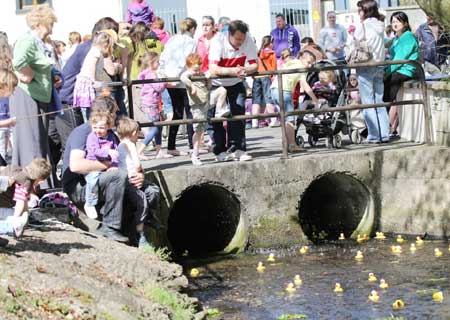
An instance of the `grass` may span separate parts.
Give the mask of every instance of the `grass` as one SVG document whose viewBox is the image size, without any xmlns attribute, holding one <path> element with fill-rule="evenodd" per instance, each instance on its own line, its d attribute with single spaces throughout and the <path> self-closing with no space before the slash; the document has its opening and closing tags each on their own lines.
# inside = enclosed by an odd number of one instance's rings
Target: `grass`
<svg viewBox="0 0 450 320">
<path fill-rule="evenodd" d="M 171 253 L 168 249 L 167 247 L 160 248 L 156 248 L 151 245 L 147 246 L 145 246 L 143 250 L 145 252 L 158 257 L 161 260 L 166 261 L 170 261 L 171 257 Z"/>
<path fill-rule="evenodd" d="M 183 320 L 190 319 L 194 318 L 196 312 L 193 306 L 183 301 L 178 297 L 176 292 L 169 291 L 168 289 L 155 285 L 153 286 L 147 285 L 144 290 L 146 297 L 154 302 L 166 307 L 171 311 L 172 315 L 170 318 L 174 320 Z"/>
</svg>

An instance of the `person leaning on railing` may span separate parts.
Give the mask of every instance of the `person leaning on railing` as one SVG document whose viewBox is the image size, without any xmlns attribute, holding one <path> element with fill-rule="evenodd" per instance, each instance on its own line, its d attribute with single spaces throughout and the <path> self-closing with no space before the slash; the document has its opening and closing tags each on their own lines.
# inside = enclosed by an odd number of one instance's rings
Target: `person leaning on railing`
<svg viewBox="0 0 450 320">
<path fill-rule="evenodd" d="M 391 60 L 418 60 L 419 56 L 419 47 L 417 39 L 411 30 L 408 17 L 404 12 L 398 11 L 392 14 L 390 21 L 396 36 L 389 50 Z M 384 84 L 384 102 L 392 102 L 396 100 L 397 94 L 404 82 L 412 79 L 416 70 L 415 66 L 411 64 L 400 64 L 396 65 L 391 65 L 386 68 L 386 78 Z M 391 138 L 398 138 L 398 134 L 397 130 L 398 126 L 398 112 L 396 106 L 392 106 L 389 111 L 390 121 L 390 126 Z"/>
</svg>

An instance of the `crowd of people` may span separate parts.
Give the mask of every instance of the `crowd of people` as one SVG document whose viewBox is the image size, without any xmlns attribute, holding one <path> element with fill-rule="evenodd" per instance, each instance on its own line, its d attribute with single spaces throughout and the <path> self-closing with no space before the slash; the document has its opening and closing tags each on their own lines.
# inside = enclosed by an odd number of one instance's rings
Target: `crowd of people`
<svg viewBox="0 0 450 320">
<path fill-rule="evenodd" d="M 162 127 L 139 128 L 139 123 L 166 120 L 214 118 L 277 111 L 282 96 L 286 111 L 303 108 L 305 100 L 317 108 L 326 104 L 336 89 L 336 78 L 333 72 L 321 71 L 316 83 L 308 83 L 306 72 L 282 75 L 282 93 L 277 77 L 252 75 L 256 72 L 308 68 L 325 59 L 336 64 L 345 64 L 348 54 L 364 40 L 372 48 L 372 61 L 421 59 L 434 66 L 444 63 L 448 49 L 444 52 L 442 30 L 430 19 L 413 34 L 405 12 L 393 12 L 387 29 L 375 0 L 358 1 L 360 22 L 347 29 L 337 24 L 335 12 L 327 12 L 328 25 L 322 29 L 316 43 L 311 37 L 301 38 L 297 30 L 280 14 L 276 16 L 276 28 L 263 38 L 259 50 L 245 22 L 222 17 L 216 22 L 212 16 L 204 16 L 201 21 L 201 36 L 196 39 L 197 23 L 193 18 L 184 18 L 174 36 L 164 30 L 164 22 L 146 1 L 134 0 L 129 5 L 126 21 L 118 22 L 108 17 L 102 18 L 94 25 L 91 35 L 82 37 L 78 32 L 70 32 L 68 43 L 51 40 L 52 29 L 58 18 L 49 6 L 37 6 L 25 17 L 29 30 L 11 46 L 5 33 L 0 34 L 0 160 L 4 167 L 0 172 L 1 198 L 9 199 L 1 202 L 0 233 L 21 236 L 26 225 L 28 208 L 26 203 L 32 193 L 38 193 L 61 186 L 72 202 L 90 218 L 103 220 L 97 233 L 117 241 L 128 241 L 131 233 L 134 243 L 146 246 L 145 227 L 158 228 L 159 187 L 145 180 L 141 161 L 189 155 L 193 165 L 202 165 L 201 155 L 213 151 L 217 161 L 248 161 L 253 159 L 247 151 L 245 134 L 246 126 L 257 128 L 263 125 L 278 126 L 279 119 L 219 122 L 187 125 L 189 150 L 177 149 L 178 125 L 171 125 L 165 133 Z M 404 82 L 414 78 L 414 65 L 402 64 L 386 67 L 369 67 L 347 71 L 346 102 L 350 104 L 392 102 Z M 367 143 L 389 142 L 398 135 L 398 119 L 396 107 L 362 110 Z M 133 92 L 133 105 L 127 106 L 124 86 L 110 86 L 114 82 L 157 79 L 163 77 L 181 77 L 177 83 L 153 82 L 135 86 Z M 288 116 L 286 120 L 286 139 L 290 153 L 302 151 L 295 141 L 295 116 Z M 156 152 L 150 157 L 147 148 L 153 142 Z M 193 80 L 192 76 L 205 76 L 207 80 Z M 163 139 L 167 135 L 167 149 L 163 149 Z M 420 47 L 426 48 L 423 56 L 419 55 Z M 134 119 L 127 117 L 132 107 Z M 139 142 L 142 132 L 145 140 Z"/>
</svg>

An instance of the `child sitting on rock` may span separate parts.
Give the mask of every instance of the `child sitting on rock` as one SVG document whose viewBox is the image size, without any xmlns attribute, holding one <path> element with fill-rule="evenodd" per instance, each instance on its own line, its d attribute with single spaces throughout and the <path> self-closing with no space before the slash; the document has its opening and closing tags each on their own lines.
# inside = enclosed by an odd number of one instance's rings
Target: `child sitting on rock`
<svg viewBox="0 0 450 320">
<path fill-rule="evenodd" d="M 0 234 L 5 234 L 12 235 L 18 238 L 22 236 L 26 225 L 28 221 L 28 202 L 30 195 L 40 183 L 49 177 L 52 169 L 50 164 L 47 160 L 40 158 L 36 158 L 29 164 L 23 168 L 17 166 L 11 165 L 4 167 L 0 167 L 0 176 L 5 178 L 1 180 L 5 185 L 1 186 L 0 190 L 7 190 L 0 193 L 0 221 Z"/>
<path fill-rule="evenodd" d="M 149 246 L 144 233 L 144 225 L 149 225 L 156 229 L 161 227 L 160 223 L 156 215 L 159 207 L 159 189 L 156 185 L 152 185 L 145 180 L 141 188 L 129 193 L 127 197 L 137 199 L 130 199 L 130 202 L 135 204 L 136 208 L 136 229 L 139 238 L 138 243 L 139 247 Z M 117 150 L 119 154 L 118 165 L 120 170 L 126 170 L 130 178 L 134 176 L 139 172 L 142 172 L 142 169 L 136 144 L 139 136 L 139 124 L 134 120 L 127 117 L 122 117 L 119 121 L 117 127 L 117 132 L 121 140 Z M 152 189 L 158 192 L 148 192 Z M 130 185 L 129 188 L 136 188 Z M 146 198 L 146 202 L 141 200 Z M 150 185 L 154 188 L 149 188 Z"/>
</svg>

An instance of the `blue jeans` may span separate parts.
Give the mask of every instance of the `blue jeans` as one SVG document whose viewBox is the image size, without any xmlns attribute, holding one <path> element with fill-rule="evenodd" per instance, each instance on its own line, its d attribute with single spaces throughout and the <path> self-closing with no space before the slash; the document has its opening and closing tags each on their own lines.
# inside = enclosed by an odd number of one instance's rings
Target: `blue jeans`
<svg viewBox="0 0 450 320">
<path fill-rule="evenodd" d="M 171 98 L 167 89 L 165 89 L 162 93 L 162 99 L 164 112 L 164 116 L 166 116 L 168 115 L 166 114 L 173 113 L 173 107 Z"/>
<path fill-rule="evenodd" d="M 87 206 L 94 206 L 98 204 L 98 185 L 99 177 L 101 173 L 100 171 L 94 171 L 96 172 L 91 172 L 85 176 L 86 183 L 85 194 L 85 202 Z"/>
<path fill-rule="evenodd" d="M 14 229 L 13 216 L 11 215 L 12 216 L 2 217 L 2 219 L 0 221 L 0 235 L 14 235 Z M 13 210 L 12 213 L 13 215 Z"/>
<path fill-rule="evenodd" d="M 384 83 L 383 84 L 384 72 L 383 67 L 370 67 L 366 68 L 357 69 L 359 88 L 362 104 L 366 104 L 383 103 Z M 368 131 L 367 141 L 389 141 L 389 118 L 385 107 L 377 107 L 379 108 L 363 109 L 363 113 Z"/>
<path fill-rule="evenodd" d="M 284 108 L 285 112 L 289 112 L 294 110 L 294 107 L 292 99 L 292 92 L 283 90 L 283 94 Z M 272 98 L 275 104 L 280 105 L 279 96 L 279 91 L 277 87 L 271 89 L 271 92 Z M 286 124 L 288 122 L 294 122 L 295 120 L 295 116 L 291 115 L 286 117 L 285 120 Z"/>
</svg>

